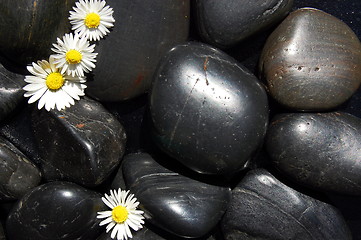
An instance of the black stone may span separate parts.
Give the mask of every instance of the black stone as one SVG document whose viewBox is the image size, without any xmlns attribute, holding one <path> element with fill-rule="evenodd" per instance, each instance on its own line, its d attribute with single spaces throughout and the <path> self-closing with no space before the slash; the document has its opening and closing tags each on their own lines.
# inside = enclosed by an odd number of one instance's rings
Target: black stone
<svg viewBox="0 0 361 240">
<path fill-rule="evenodd" d="M 105 39 L 100 41 L 96 48 L 96 52 L 98 52 L 96 68 L 92 72 L 94 81 L 88 81 L 86 93 L 90 96 L 101 101 L 117 101 L 129 99 L 137 96 L 148 91 L 152 81 L 152 77 L 160 58 L 172 47 L 177 44 L 184 42 L 188 38 L 189 18 L 189 0 L 155 0 L 151 1 L 135 0 L 108 0 L 107 3 L 113 8 L 115 21 L 113 29 Z"/>
<path fill-rule="evenodd" d="M 6 240 L 6 239 L 3 227 L 1 221 L 0 223 L 0 240 Z"/>
<path fill-rule="evenodd" d="M 157 163 L 150 155 L 143 153 L 127 155 L 123 161 L 123 172 L 125 181 L 127 186 L 135 195 L 141 203 L 139 207 L 145 212 L 146 219 L 153 224 L 165 230 L 182 237 L 200 237 L 205 235 L 213 229 L 221 218 L 226 209 L 230 196 L 230 188 L 212 185 L 195 180 L 171 171 Z"/>
<path fill-rule="evenodd" d="M 0 135 L 4 137 L 23 153 L 28 157 L 28 159 L 34 163 L 38 166 L 44 161 L 41 157 L 37 146 L 30 120 L 33 109 L 37 109 L 36 105 L 26 105 L 17 111 L 15 115 L 5 121 L 0 127 Z"/>
<path fill-rule="evenodd" d="M 166 152 L 190 168 L 201 173 L 230 175 L 243 168 L 245 164 L 255 153 L 263 140 L 268 122 L 268 110 L 267 95 L 255 76 L 250 73 L 233 59 L 224 53 L 207 45 L 195 43 L 189 43 L 184 45 L 179 45 L 169 52 L 161 62 L 156 73 L 150 98 L 150 110 L 156 143 Z"/>
<path fill-rule="evenodd" d="M 275 166 L 284 174 L 297 182 L 319 190 L 336 192 L 344 194 L 361 195 L 361 119 L 346 113 L 338 112 L 331 113 L 298 113 L 282 114 L 275 117 L 268 131 L 266 144 L 267 150 Z"/>
<path fill-rule="evenodd" d="M 40 110 L 34 109 L 32 120 L 34 133 L 41 157 L 40 167 L 44 178 L 48 180 L 65 180 L 70 181 L 87 186 L 96 186 L 103 182 L 118 165 L 124 152 L 126 139 L 125 130 L 115 117 L 108 112 L 101 104 L 88 98 L 83 98 L 73 106 L 61 111 L 56 110 L 48 112 L 44 109 Z"/>
<path fill-rule="evenodd" d="M 361 43 L 353 31 L 344 23 L 338 19 L 320 10 L 308 8 L 293 11 L 277 28 L 268 39 L 262 53 L 259 67 L 262 77 L 267 80 L 269 91 L 273 98 L 286 107 L 297 110 L 315 111 L 332 109 L 342 104 L 353 95 L 361 84 Z"/>
<path fill-rule="evenodd" d="M 323 240 L 326 239 L 352 239 L 350 232 L 341 214 L 333 206 L 320 201 L 298 192 L 287 186 L 282 183 L 264 169 L 251 170 L 240 183 L 232 190 L 232 199 L 225 215 L 222 221 L 222 228 L 226 240 L 240 239 L 244 240 L 263 239 L 293 240 L 315 239 Z"/>
<path fill-rule="evenodd" d="M 56 239 L 69 240 L 83 240 L 94 239 L 106 228 L 98 226 L 100 221 L 96 217 L 98 211 L 103 211 L 107 209 L 106 205 L 102 202 L 100 194 L 86 189 L 75 184 L 67 182 L 52 182 L 40 186 L 34 189 L 23 197 L 14 207 L 7 218 L 6 225 L 7 235 L 10 240 L 52 240 Z"/>
<path fill-rule="evenodd" d="M 7 200 L 15 200 L 20 198 L 27 192 L 38 185 L 40 183 L 41 177 L 40 172 L 36 166 L 28 160 L 26 156 L 22 153 L 12 144 L 0 136 L 0 166 L 1 170 L 0 175 L 0 201 Z"/>
<path fill-rule="evenodd" d="M 0 62 L 0 97 L 1 101 L 0 102 L 0 121 L 4 120 L 7 117 L 12 113 L 21 102 L 24 98 L 23 99 L 24 90 L 22 90 L 22 87 L 25 86 L 24 75 L 19 74 L 15 73 L 8 69 L 2 64 Z"/>
<path fill-rule="evenodd" d="M 68 19 L 69 11 L 75 4 L 75 0 L 70 0 L 66 1 L 60 0 L 45 1 L 29 0 L 14 1 L 10 0 L 4 0 L 0 2 L 0 35 L 3 36 L 0 40 L 0 52 L 13 61 L 22 65 L 29 64 L 33 61 L 45 59 L 52 53 L 50 49 L 55 41 L 57 37 L 61 37 L 70 30 L 70 24 Z"/>
<path fill-rule="evenodd" d="M 292 7 L 293 0 L 271 0 L 267 1 L 241 0 L 196 0 L 197 24 L 201 36 L 206 42 L 219 47 L 230 47 L 242 41 L 269 26 L 279 22 L 285 17 Z"/>
</svg>

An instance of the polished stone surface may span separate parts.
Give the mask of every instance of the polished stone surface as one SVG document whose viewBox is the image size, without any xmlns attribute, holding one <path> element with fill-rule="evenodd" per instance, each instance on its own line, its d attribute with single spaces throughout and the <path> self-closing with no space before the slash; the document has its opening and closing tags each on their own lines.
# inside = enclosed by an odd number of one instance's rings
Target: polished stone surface
<svg viewBox="0 0 361 240">
<path fill-rule="evenodd" d="M 24 80 L 24 75 L 18 74 L 13 72 L 12 69 L 8 69 L 4 64 L 0 63 L 0 100 L 1 98 L 0 105 L 0 121 L 2 121 L 10 115 L 20 104 L 23 99 L 24 90 L 21 89 L 25 84 Z"/>
<path fill-rule="evenodd" d="M 232 46 L 238 43 L 256 33 L 266 28 L 279 22 L 287 15 L 291 8 L 294 0 L 230 0 L 196 0 L 196 14 L 198 30 L 200 35 L 205 42 L 223 48 Z"/>
<path fill-rule="evenodd" d="M 330 113 L 298 113 L 282 114 L 275 117 L 272 122 L 268 131 L 266 143 L 267 150 L 276 168 L 295 181 L 321 191 L 329 191 L 344 194 L 361 195 L 361 119 L 346 113 L 338 112 L 332 112 Z"/>
<path fill-rule="evenodd" d="M 361 45 L 359 40 L 353 31 L 344 23 L 338 19 L 322 11 L 309 8 L 304 8 L 293 12 L 285 19 L 269 37 L 263 50 L 260 60 L 259 68 L 261 75 L 267 82 L 269 91 L 273 98 L 286 107 L 297 110 L 301 110 L 314 111 L 332 109 L 342 104 L 355 93 L 361 82 Z"/>
<path fill-rule="evenodd" d="M 99 102 L 87 98 L 83 98 L 73 106 L 61 111 L 49 111 L 34 109 L 32 117 L 32 122 L 34 134 L 41 158 L 41 168 L 44 178 L 48 180 L 66 180 L 90 187 L 98 185 L 103 182 L 118 165 L 125 150 L 126 139 L 125 130 L 115 117 L 108 112 Z"/>
<path fill-rule="evenodd" d="M 264 169 L 251 170 L 232 191 L 232 199 L 225 215 L 222 221 L 222 229 L 226 240 L 243 239 L 243 240 L 266 239 L 293 240 L 315 239 L 319 240 L 330 239 L 351 240 L 352 238 L 348 228 L 341 214 L 331 205 L 322 202 L 296 191 L 282 183 Z"/>
<path fill-rule="evenodd" d="M 1 137 L 0 138 L 0 201 L 9 200 L 15 200 L 20 198 L 26 193 L 39 184 L 41 179 L 41 175 L 39 170 L 34 164 L 29 161 L 25 155 L 21 152 L 12 144 L 5 139 Z"/>
<path fill-rule="evenodd" d="M 0 52 L 13 61 L 22 65 L 30 64 L 31 62 L 43 59 L 47 59 L 51 52 L 51 48 L 57 37 L 61 37 L 70 30 L 70 24 L 68 18 L 69 10 L 74 6 L 75 0 L 69 0 L 65 1 L 61 0 L 44 1 L 30 0 L 13 1 L 11 0 L 4 0 L 0 2 L 0 36 L 7 36 L 0 39 Z"/>
<path fill-rule="evenodd" d="M 96 67 L 89 78 L 88 87 L 85 92 L 90 96 L 101 101 L 118 101 L 133 98 L 148 91 L 152 81 L 152 76 L 161 57 L 172 47 L 177 44 L 184 42 L 188 38 L 189 18 L 189 0 L 155 0 L 151 1 L 135 0 L 107 0 L 107 3 L 113 8 L 115 21 L 114 26 L 108 36 L 98 43 L 96 49 L 98 53 Z"/>
<path fill-rule="evenodd" d="M 31 239 L 44 240 L 52 240 L 56 239 L 71 240 L 84 240 L 95 239 L 105 228 L 98 226 L 100 221 L 97 217 L 97 212 L 107 210 L 106 205 L 102 202 L 100 194 L 86 189 L 70 182 L 52 182 L 40 186 L 34 189 L 23 197 L 14 207 L 7 218 L 6 225 L 7 235 L 9 240 L 27 240 Z"/>
<path fill-rule="evenodd" d="M 154 129 L 153 133 L 157 144 L 166 152 L 193 170 L 201 173 L 230 175 L 243 168 L 245 164 L 255 153 L 263 140 L 268 122 L 268 106 L 266 93 L 256 77 L 239 64 L 235 60 L 224 53 L 208 45 L 190 42 L 176 47 L 169 52 L 163 59 L 156 73 L 150 98 L 150 108 L 152 124 Z"/>
<path fill-rule="evenodd" d="M 195 238 L 203 236 L 210 232 L 217 224 L 220 220 L 226 209 L 230 196 L 230 188 L 212 185 L 192 179 L 169 170 L 156 162 L 149 154 L 143 153 L 127 155 L 123 161 L 123 171 L 125 182 L 128 188 L 137 198 L 141 204 L 139 206 L 145 213 L 144 215 L 149 222 L 157 226 L 178 236 Z"/>
</svg>

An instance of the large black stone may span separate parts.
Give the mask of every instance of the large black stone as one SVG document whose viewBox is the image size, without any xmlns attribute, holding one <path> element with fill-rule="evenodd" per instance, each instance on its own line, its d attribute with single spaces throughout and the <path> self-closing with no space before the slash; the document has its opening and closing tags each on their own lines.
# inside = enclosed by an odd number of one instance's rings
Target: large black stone
<svg viewBox="0 0 361 240">
<path fill-rule="evenodd" d="M 114 26 L 111 32 L 104 40 L 100 41 L 96 49 L 98 53 L 96 67 L 93 72 L 93 81 L 88 82 L 87 94 L 101 101 L 118 101 L 132 98 L 148 91 L 150 87 L 154 71 L 160 58 L 172 47 L 177 44 L 184 42 L 188 38 L 189 18 L 189 0 L 155 0 L 151 1 L 135 0 L 108 0 L 107 3 L 113 8 L 115 21 Z"/>
<path fill-rule="evenodd" d="M 6 225 L 7 235 L 10 240 L 52 240 L 56 239 L 69 240 L 82 240 L 95 239 L 104 229 L 98 226 L 100 221 L 96 217 L 98 211 L 103 211 L 107 209 L 106 205 L 102 202 L 100 194 L 86 189 L 75 184 L 67 182 L 52 182 L 40 186 L 34 189 L 23 197 L 14 207 L 7 218 Z"/>
<path fill-rule="evenodd" d="M 313 239 L 317 240 L 336 239 L 344 240 L 348 239 L 352 239 L 348 228 L 341 214 L 332 206 L 298 192 L 287 186 L 282 183 L 264 169 L 257 169 L 248 173 L 236 187 L 232 192 L 232 199 L 225 215 L 222 221 L 222 227 L 225 239 L 230 240 L 239 239 L 246 240 L 261 239 L 296 240 Z"/>
<path fill-rule="evenodd" d="M 150 110 L 156 143 L 166 152 L 190 168 L 198 172 L 212 174 L 231 174 L 243 168 L 245 164 L 255 153 L 263 140 L 268 122 L 268 110 L 267 95 L 255 76 L 250 73 L 233 59 L 224 53 L 207 45 L 196 43 L 180 45 L 171 50 L 161 62 L 156 73 L 150 98 Z"/>
<path fill-rule="evenodd" d="M 0 175 L 0 201 L 5 200 L 15 200 L 20 198 L 27 192 L 39 184 L 41 179 L 41 175 L 40 172 L 36 166 L 28 160 L 26 156 L 22 153 L 12 144 L 0 136 L 0 166 L 1 170 Z"/>
<path fill-rule="evenodd" d="M 319 190 L 336 192 L 346 194 L 361 195 L 361 119 L 346 113 L 338 112 L 332 113 L 298 113 L 282 114 L 277 116 L 273 119 L 267 135 L 266 148 L 275 166 L 283 173 L 295 181 Z"/>
<path fill-rule="evenodd" d="M 2 64 L 0 62 L 0 100 L 1 98 L 0 105 L 0 121 L 1 121 L 10 115 L 23 99 L 23 95 L 25 91 L 21 89 L 25 84 L 24 79 L 24 75 L 19 74 L 15 73 L 7 68 Z"/>
<path fill-rule="evenodd" d="M 68 19 L 69 11 L 75 4 L 75 0 L 69 0 L 65 1 L 61 0 L 44 1 L 30 0 L 20 0 L 16 1 L 8 0 L 4 0 L 0 2 L 0 35 L 4 37 L 0 37 L 0 52 L 10 59 L 19 64 L 25 65 L 38 60 L 47 59 L 51 52 L 51 48 L 57 37 L 61 37 L 70 30 L 70 24 Z"/>
<path fill-rule="evenodd" d="M 32 118 L 33 128 L 34 133 L 41 157 L 40 167 L 42 171 L 44 178 L 48 180 L 68 180 L 82 185 L 91 186 L 98 185 L 103 182 L 116 167 L 120 161 L 125 149 L 125 145 L 126 139 L 125 130 L 115 117 L 108 112 L 101 104 L 88 98 L 83 98 L 70 108 L 60 111 L 55 110 L 50 112 L 43 110 L 34 110 Z"/>
<path fill-rule="evenodd" d="M 304 8 L 292 12 L 277 28 L 269 37 L 263 50 L 259 68 L 262 76 L 267 80 L 269 91 L 273 98 L 286 107 L 297 110 L 315 111 L 332 109 L 342 104 L 356 92 L 361 83 L 361 43 L 353 31 L 344 23 L 335 17 L 317 9 Z"/>
<path fill-rule="evenodd" d="M 197 23 L 200 35 L 207 42 L 213 45 L 221 47 L 229 47 L 238 43 L 261 30 L 269 26 L 278 22 L 284 18 L 290 10 L 292 6 L 293 0 L 270 0 L 266 1 L 262 0 L 208 0 L 197 0 L 196 3 L 197 19 Z"/>
<path fill-rule="evenodd" d="M 150 155 L 143 153 L 127 155 L 123 161 L 123 172 L 125 181 L 127 186 L 138 199 L 140 203 L 140 208 L 144 210 L 146 219 L 155 225 L 165 230 L 182 237 L 200 237 L 205 235 L 213 229 L 221 218 L 226 209 L 230 196 L 230 189 L 226 187 L 217 186 L 204 183 L 187 177 L 171 171 L 157 163 Z"/>
</svg>

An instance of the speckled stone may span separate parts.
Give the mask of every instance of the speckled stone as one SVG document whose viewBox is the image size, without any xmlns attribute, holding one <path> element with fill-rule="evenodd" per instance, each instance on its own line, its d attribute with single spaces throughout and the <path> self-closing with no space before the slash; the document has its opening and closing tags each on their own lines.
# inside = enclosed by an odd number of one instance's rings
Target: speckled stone
<svg viewBox="0 0 361 240">
<path fill-rule="evenodd" d="M 245 163 L 253 157 L 264 138 L 268 121 L 268 106 L 266 93 L 256 77 L 233 59 L 224 53 L 208 45 L 191 42 L 186 44 L 175 47 L 165 56 L 160 64 L 156 73 L 150 98 L 150 110 L 155 142 L 167 153 L 195 171 L 210 174 L 231 175 L 244 167 Z"/>
<path fill-rule="evenodd" d="M 238 43 L 263 29 L 280 21 L 285 17 L 292 7 L 293 0 L 226 0 L 196 0 L 197 23 L 198 29 L 201 36 L 206 42 L 219 47 L 230 47 Z"/>
<path fill-rule="evenodd" d="M 4 119 L 10 115 L 21 102 L 24 98 L 22 97 L 25 91 L 21 89 L 25 84 L 24 80 L 24 75 L 19 74 L 14 72 L 6 67 L 0 63 L 0 100 L 1 98 L 0 105 L 0 121 L 4 120 Z"/>
<path fill-rule="evenodd" d="M 95 239 L 105 228 L 98 226 L 100 221 L 97 217 L 97 212 L 107 210 L 106 205 L 102 202 L 100 194 L 86 189 L 75 184 L 67 182 L 52 182 L 40 186 L 34 189 L 23 197 L 14 207 L 7 218 L 6 225 L 7 235 L 9 240 L 52 240 L 56 239 L 63 240 L 83 240 Z"/>
<path fill-rule="evenodd" d="M 175 45 L 186 41 L 188 36 L 189 22 L 190 0 L 154 0 L 150 1 L 136 0 L 107 0 L 107 4 L 113 7 L 115 22 L 111 32 L 105 39 L 100 41 L 96 48 L 96 52 L 98 52 L 96 68 L 93 71 L 87 83 L 86 93 L 93 98 L 102 101 L 120 101 L 136 97 L 148 91 L 151 85 L 153 75 L 159 60 L 167 51 Z"/>
<path fill-rule="evenodd" d="M 343 103 L 355 93 L 361 83 L 361 45 L 359 40 L 353 31 L 344 23 L 338 19 L 320 10 L 308 8 L 304 8 L 292 12 L 277 28 L 268 39 L 261 56 L 259 67 L 262 77 L 266 79 L 268 85 L 269 91 L 273 98 L 283 105 L 292 109 L 314 111 L 331 109 L 336 107 Z"/>
<path fill-rule="evenodd" d="M 0 52 L 13 61 L 19 64 L 25 65 L 35 61 L 48 58 L 51 52 L 52 43 L 56 41 L 56 38 L 61 36 L 70 30 L 70 24 L 68 19 L 69 13 L 76 0 L 69 0 L 65 1 L 61 0 L 44 1 L 30 0 L 13 1 L 11 0 L 4 0 L 0 2 L 0 36 L 7 36 L 0 39 Z"/>
<path fill-rule="evenodd" d="M 195 180 L 171 171 L 157 163 L 151 156 L 145 153 L 127 155 L 124 159 L 122 166 L 125 181 L 127 186 L 135 195 L 141 204 L 139 207 L 144 210 L 146 219 L 153 224 L 178 236 L 195 238 L 203 236 L 210 232 L 217 224 L 220 220 L 226 209 L 230 196 L 230 189 L 227 187 L 223 187 L 212 185 Z"/>
<path fill-rule="evenodd" d="M 282 114 L 278 115 L 273 119 L 267 134 L 266 146 L 273 163 L 281 172 L 295 181 L 318 190 L 335 192 L 343 194 L 361 195 L 361 119 L 346 113 L 340 112 L 332 112 L 330 113 L 298 113 Z"/>
<path fill-rule="evenodd" d="M 73 106 L 61 111 L 49 111 L 34 109 L 32 120 L 33 129 L 36 141 L 40 152 L 41 160 L 40 167 L 43 173 L 44 178 L 48 180 L 66 180 L 87 186 L 96 186 L 103 182 L 118 165 L 124 152 L 126 140 L 125 130 L 115 117 L 108 112 L 101 104 L 88 98 L 83 98 Z"/>
<path fill-rule="evenodd" d="M 334 239 L 351 240 L 352 238 L 348 228 L 341 214 L 333 206 L 312 198 L 296 191 L 285 185 L 264 169 L 251 170 L 232 191 L 232 199 L 225 215 L 222 221 L 222 229 L 226 240 L 233 240 L 237 239 L 248 240 L 261 239 L 296 240 L 313 239 L 317 240 Z"/>
<path fill-rule="evenodd" d="M 2 137 L 0 137 L 0 166 L 1 170 L 0 175 L 0 201 L 7 200 L 15 200 L 21 198 L 25 193 L 29 191 L 40 183 L 41 177 L 40 172 L 36 166 L 28 160 L 26 156 L 22 153 L 13 145 Z"/>
</svg>

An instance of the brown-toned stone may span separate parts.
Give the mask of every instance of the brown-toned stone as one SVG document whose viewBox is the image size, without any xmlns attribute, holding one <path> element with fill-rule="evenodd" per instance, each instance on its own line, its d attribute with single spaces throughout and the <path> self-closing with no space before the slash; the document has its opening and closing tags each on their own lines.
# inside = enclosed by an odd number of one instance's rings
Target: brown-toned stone
<svg viewBox="0 0 361 240">
<path fill-rule="evenodd" d="M 338 19 L 320 10 L 309 8 L 304 8 L 292 12 L 278 27 L 270 36 L 263 50 L 260 62 L 260 72 L 267 82 L 270 93 L 278 102 L 287 107 L 293 109 L 310 111 L 331 109 L 341 104 L 351 97 L 359 87 L 361 82 L 361 45 L 359 40 L 352 30 L 344 23 Z"/>
</svg>

